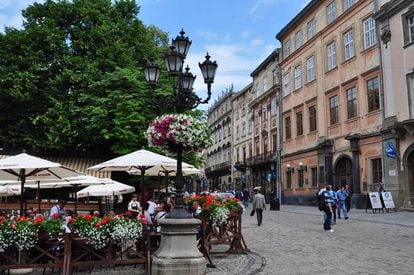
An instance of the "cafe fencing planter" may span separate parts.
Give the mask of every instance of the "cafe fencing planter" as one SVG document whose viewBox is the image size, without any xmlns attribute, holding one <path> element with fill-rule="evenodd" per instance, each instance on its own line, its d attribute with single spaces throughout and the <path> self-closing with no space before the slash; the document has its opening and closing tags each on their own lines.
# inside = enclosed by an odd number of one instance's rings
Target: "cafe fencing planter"
<svg viewBox="0 0 414 275">
<path fill-rule="evenodd" d="M 87 268 L 90 270 L 95 267 L 112 267 L 118 265 L 127 265 L 144 264 L 148 271 L 150 268 L 150 243 L 149 232 L 144 229 L 144 232 L 132 242 L 125 246 L 120 246 L 110 241 L 105 248 L 98 250 L 93 249 L 88 243 L 87 239 L 79 237 L 77 234 L 69 233 L 60 233 L 57 237 L 54 235 L 45 234 L 45 232 L 39 232 L 38 239 L 33 248 L 19 251 L 16 246 L 10 246 L 3 251 L 0 251 L 0 270 L 19 270 L 29 268 L 37 269 L 50 268 L 60 269 L 64 275 L 71 274 L 78 268 Z"/>
</svg>

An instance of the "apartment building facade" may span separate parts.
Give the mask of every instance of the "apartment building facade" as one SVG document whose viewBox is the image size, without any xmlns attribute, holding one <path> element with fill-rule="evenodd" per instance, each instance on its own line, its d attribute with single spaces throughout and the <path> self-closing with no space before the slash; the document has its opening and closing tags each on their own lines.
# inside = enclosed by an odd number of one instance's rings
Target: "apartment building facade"
<svg viewBox="0 0 414 275">
<path fill-rule="evenodd" d="M 207 164 L 205 170 L 205 174 L 207 178 L 207 183 L 210 190 L 227 190 L 231 188 L 232 184 L 231 170 L 232 150 L 232 135 L 233 131 L 232 110 L 232 98 L 234 95 L 233 88 L 231 88 L 223 93 L 208 110 L 208 126 L 212 131 L 213 141 L 213 145 L 207 149 Z"/>
<path fill-rule="evenodd" d="M 252 130 L 251 141 L 252 147 L 250 156 L 247 160 L 247 165 L 251 171 L 251 186 L 261 186 L 264 193 L 269 194 L 275 191 L 276 185 L 276 173 L 277 165 L 276 161 L 277 137 L 278 115 L 279 108 L 277 102 L 280 89 L 279 84 L 279 58 L 280 50 L 276 48 L 251 74 L 253 82 L 248 105 L 250 112 L 250 116 L 252 120 Z"/>
<path fill-rule="evenodd" d="M 283 125 L 283 147 L 281 171 L 285 203 L 307 203 L 314 200 L 316 191 L 327 183 L 332 184 L 335 190 L 346 184 L 352 188 L 354 206 L 361 207 L 366 204 L 363 194 L 383 180 L 381 139 L 380 129 L 382 125 L 380 78 L 380 58 L 376 26 L 373 16 L 374 2 L 370 0 L 313 0 L 276 35 L 282 46 L 282 57 L 280 63 L 282 81 L 283 111 L 282 117 Z"/>
<path fill-rule="evenodd" d="M 384 183 L 386 191 L 391 191 L 395 202 L 401 207 L 414 208 L 414 202 L 414 0 L 377 0 L 376 4 L 379 9 L 374 16 L 378 22 L 381 42 L 381 54 L 384 92 L 384 121 L 383 125 L 384 175 Z"/>
<path fill-rule="evenodd" d="M 248 103 L 250 98 L 252 87 L 252 82 L 233 96 L 232 101 L 233 119 L 232 117 L 233 125 L 233 133 L 232 137 L 233 141 L 232 173 L 233 184 L 234 189 L 242 190 L 246 188 L 251 190 L 251 173 L 247 166 L 247 159 L 252 156 L 252 142 L 251 138 L 252 134 L 252 121 L 248 107 Z"/>
</svg>

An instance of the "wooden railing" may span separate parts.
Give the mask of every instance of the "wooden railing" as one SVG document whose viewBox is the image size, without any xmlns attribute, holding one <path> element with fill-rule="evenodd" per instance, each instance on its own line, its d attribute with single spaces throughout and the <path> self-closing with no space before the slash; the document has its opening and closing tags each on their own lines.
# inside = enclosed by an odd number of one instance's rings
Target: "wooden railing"
<svg viewBox="0 0 414 275">
<path fill-rule="evenodd" d="M 42 268 L 52 268 L 60 269 L 64 275 L 70 275 L 78 268 L 87 268 L 89 271 L 95 267 L 112 267 L 118 265 L 129 265 L 144 264 L 148 274 L 150 271 L 151 256 L 150 249 L 150 239 L 148 231 L 144 231 L 142 236 L 133 243 L 121 248 L 110 242 L 106 248 L 99 250 L 95 250 L 87 244 L 86 239 L 81 238 L 74 234 L 62 234 L 57 237 L 43 237 L 39 235 L 39 239 L 36 245 L 32 249 L 19 251 L 15 247 L 11 247 L 0 253 L 0 270 L 5 270 L 29 268 L 39 269 Z"/>
<path fill-rule="evenodd" d="M 249 251 L 246 244 L 242 234 L 242 217 L 243 209 L 239 208 L 231 211 L 229 217 L 225 223 L 219 226 L 213 226 L 213 222 L 211 220 L 208 216 L 201 216 L 202 225 L 201 226 L 201 237 L 199 241 L 199 249 L 208 260 L 210 266 L 215 267 L 210 256 L 210 251 L 214 245 L 229 245 L 229 250 L 228 248 L 227 253 L 245 254 Z"/>
</svg>

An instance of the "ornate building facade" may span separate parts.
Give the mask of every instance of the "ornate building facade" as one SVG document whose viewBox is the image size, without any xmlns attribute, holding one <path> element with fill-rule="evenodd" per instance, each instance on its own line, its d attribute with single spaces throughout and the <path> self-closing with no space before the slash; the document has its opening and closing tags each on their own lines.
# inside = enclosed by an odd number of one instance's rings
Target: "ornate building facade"
<svg viewBox="0 0 414 275">
<path fill-rule="evenodd" d="M 328 183 L 333 185 L 335 190 L 346 184 L 352 188 L 354 206 L 361 207 L 365 204 L 363 193 L 383 180 L 383 166 L 380 129 L 382 125 L 381 91 L 379 47 L 376 25 L 373 16 L 374 2 L 370 0 L 311 0 L 276 36 L 282 45 L 283 58 L 280 62 L 282 79 L 283 109 L 283 135 L 282 176 L 285 201 L 289 203 L 306 203 L 314 200 L 316 191 Z"/>
<path fill-rule="evenodd" d="M 207 162 L 205 170 L 209 188 L 212 190 L 226 190 L 232 187 L 231 167 L 232 151 L 232 135 L 233 131 L 232 112 L 232 99 L 234 95 L 233 88 L 230 88 L 228 91 L 224 92 L 220 98 L 208 109 L 208 127 L 212 130 L 213 140 L 213 145 L 207 149 Z"/>
<path fill-rule="evenodd" d="M 276 187 L 276 170 L 277 168 L 276 161 L 278 118 L 278 114 L 279 108 L 277 102 L 279 90 L 279 58 L 280 50 L 276 49 L 250 74 L 253 79 L 252 87 L 248 102 L 248 106 L 250 111 L 250 116 L 253 120 L 251 141 L 252 147 L 250 156 L 246 162 L 251 171 L 252 179 L 252 186 L 261 186 L 264 193 L 269 194 L 275 191 Z"/>
<path fill-rule="evenodd" d="M 252 82 L 232 97 L 233 123 L 233 133 L 232 137 L 233 146 L 232 169 L 232 176 L 235 189 L 242 189 L 246 188 L 251 189 L 251 175 L 247 165 L 247 159 L 252 157 L 252 142 L 251 138 L 252 134 L 252 121 L 248 106 L 252 88 Z"/>
</svg>

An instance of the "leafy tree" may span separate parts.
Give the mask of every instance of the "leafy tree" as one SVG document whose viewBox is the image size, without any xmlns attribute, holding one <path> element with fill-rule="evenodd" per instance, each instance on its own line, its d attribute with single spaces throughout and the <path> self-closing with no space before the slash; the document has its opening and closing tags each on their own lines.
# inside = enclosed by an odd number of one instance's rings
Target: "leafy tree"
<svg viewBox="0 0 414 275">
<path fill-rule="evenodd" d="M 170 80 L 164 75 L 160 80 L 160 84 L 155 94 L 149 94 L 142 69 L 149 57 L 156 57 L 159 61 L 168 47 L 168 38 L 166 34 L 154 26 L 145 26 L 138 18 L 139 8 L 133 0 L 91 0 L 56 1 L 48 0 L 43 3 L 35 3 L 22 12 L 25 20 L 23 29 L 6 28 L 4 33 L 0 34 L 0 72 L 2 76 L 0 80 L 0 144 L 17 149 L 24 148 L 40 151 L 97 151 L 103 154 L 112 153 L 125 153 L 140 148 L 146 144 L 144 133 L 150 119 L 155 116 L 173 110 L 174 104 Z"/>
</svg>

